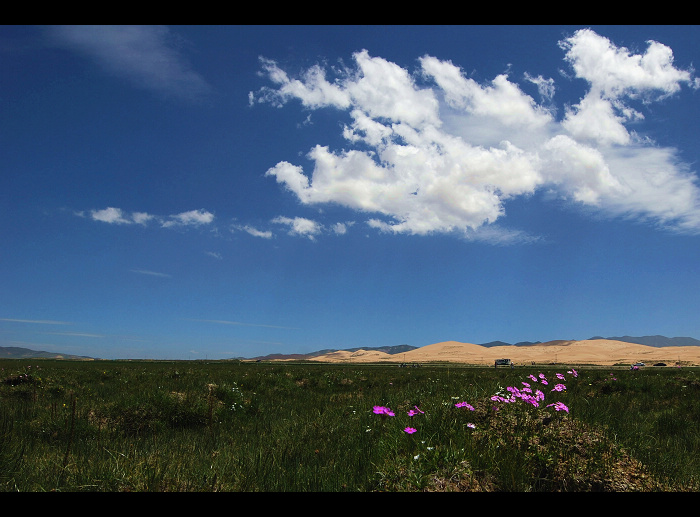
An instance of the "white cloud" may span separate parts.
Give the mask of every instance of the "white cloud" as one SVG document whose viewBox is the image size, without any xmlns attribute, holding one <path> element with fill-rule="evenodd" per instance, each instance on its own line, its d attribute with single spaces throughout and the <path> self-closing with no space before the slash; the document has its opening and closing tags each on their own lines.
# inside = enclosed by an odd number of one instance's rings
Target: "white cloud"
<svg viewBox="0 0 700 517">
<path fill-rule="evenodd" d="M 648 102 L 665 98 L 679 92 L 683 83 L 695 86 L 690 71 L 677 69 L 673 65 L 673 54 L 670 48 L 658 42 L 649 41 L 645 54 L 632 54 L 625 47 L 617 47 L 608 39 L 588 29 L 578 31 L 572 36 L 560 42 L 560 47 L 566 51 L 565 60 L 571 65 L 576 77 L 583 79 L 589 83 L 590 89 L 581 102 L 568 112 L 562 125 L 574 138 L 597 141 L 602 144 L 629 144 L 631 138 L 624 124 L 629 121 L 643 119 L 643 115 L 628 106 L 626 99 Z"/>
<path fill-rule="evenodd" d="M 114 224 L 130 224 L 134 222 L 132 219 L 125 217 L 121 209 L 112 207 L 109 207 L 102 210 L 95 210 L 91 211 L 91 216 L 93 220 Z"/>
<path fill-rule="evenodd" d="M 298 217 L 292 218 L 281 216 L 272 219 L 272 223 L 281 224 L 287 226 L 289 235 L 296 235 L 308 237 L 311 240 L 315 240 L 315 237 L 321 233 L 323 227 L 317 222 L 306 218 Z"/>
<path fill-rule="evenodd" d="M 261 62 L 271 81 L 279 85 L 277 89 L 265 88 L 261 91 L 262 97 L 257 101 L 264 102 L 271 102 L 279 106 L 283 105 L 289 98 L 298 98 L 304 106 L 314 108 L 329 106 L 334 106 L 345 108 L 350 104 L 349 94 L 336 85 L 328 82 L 325 78 L 325 71 L 319 66 L 313 66 L 303 74 L 303 80 L 289 78 L 287 74 L 277 66 L 275 62 L 261 57 Z M 251 103 L 256 99 L 250 94 Z"/>
<path fill-rule="evenodd" d="M 133 213 L 132 214 L 132 218 L 135 223 L 144 225 L 154 218 L 155 217 L 147 213 L 141 212 L 135 212 Z"/>
<path fill-rule="evenodd" d="M 300 166 L 283 160 L 266 171 L 304 204 L 335 203 L 368 214 L 367 224 L 384 232 L 417 234 L 456 231 L 469 237 L 498 241 L 530 239 L 521 233 L 493 225 L 504 216 L 506 200 L 544 190 L 611 214 L 646 219 L 687 231 L 700 232 L 700 196 L 695 175 L 677 159 L 677 151 L 658 147 L 628 130 L 629 123 L 642 124 L 645 116 L 631 102 L 649 103 L 676 94 L 683 85 L 697 87 L 691 71 L 675 68 L 671 48 L 652 41 L 644 54 L 633 54 L 589 30 L 581 30 L 559 44 L 576 77 L 585 80 L 590 88 L 577 104 L 566 110 L 561 120 L 555 119 L 554 94 L 558 89 L 555 80 L 528 72 L 522 80 L 536 84 L 544 104 L 539 104 L 504 73 L 482 85 L 469 78 L 455 64 L 430 56 L 419 57 L 419 72 L 414 75 L 398 65 L 363 51 L 354 54 L 355 69 L 342 69 L 332 83 L 319 64 L 295 80 L 271 61 L 264 59 L 264 71 L 277 88 L 264 88 L 250 99 L 280 106 L 295 98 L 311 109 L 330 107 L 347 111 L 353 121 L 341 130 L 348 147 L 335 151 L 319 142 L 306 155 L 313 165 L 309 174 Z M 305 234 L 321 231 L 315 222 Z M 288 218 L 278 218 L 298 233 Z"/>
<path fill-rule="evenodd" d="M 648 41 L 648 48 L 644 54 L 631 54 L 627 48 L 617 47 L 607 38 L 601 36 L 589 29 L 577 30 L 573 36 L 560 42 L 560 47 L 566 51 L 565 59 L 572 67 L 577 77 L 584 79 L 590 83 L 592 91 L 605 98 L 616 98 L 624 95 L 663 98 L 679 91 L 682 83 L 691 83 L 691 72 L 673 67 L 673 56 L 672 49 L 656 41 Z"/>
<path fill-rule="evenodd" d="M 220 320 L 206 319 L 189 319 L 189 321 L 193 321 L 218 324 L 238 326 L 246 326 L 261 327 L 282 329 L 295 330 L 301 330 L 297 327 L 292 327 L 275 325 L 267 324 L 258 324 L 248 323 L 236 321 Z"/>
<path fill-rule="evenodd" d="M 268 231 L 259 230 L 249 225 L 246 225 L 239 228 L 251 235 L 257 237 L 268 239 L 272 238 L 272 232 L 268 230 Z"/>
<path fill-rule="evenodd" d="M 444 93 L 445 99 L 449 105 L 475 115 L 492 118 L 507 126 L 520 128 L 539 127 L 551 122 L 552 116 L 547 110 L 539 106 L 504 74 L 496 76 L 489 85 L 481 86 L 473 80 L 465 77 L 462 72 L 450 62 L 441 61 L 434 57 L 426 56 L 420 60 L 423 72 L 434 80 Z"/>
<path fill-rule="evenodd" d="M 165 278 L 169 278 L 172 276 L 171 275 L 159 272 L 147 270 L 137 269 L 132 269 L 129 271 L 136 273 L 151 276 L 161 277 Z"/>
<path fill-rule="evenodd" d="M 90 215 L 93 220 L 113 224 L 139 224 L 145 226 L 151 221 L 156 221 L 164 228 L 180 226 L 198 226 L 212 223 L 215 217 L 212 213 L 202 209 L 198 210 L 193 210 L 169 216 L 166 218 L 142 212 L 137 212 L 127 213 L 120 208 L 112 207 L 108 207 L 100 210 L 91 210 Z M 75 214 L 82 217 L 82 211 Z"/>
<path fill-rule="evenodd" d="M 169 220 L 162 223 L 162 227 L 169 227 L 178 225 L 181 226 L 200 226 L 200 225 L 212 223 L 214 219 L 214 214 L 202 209 L 200 210 L 193 210 L 169 216 Z"/>
<path fill-rule="evenodd" d="M 340 235 L 345 235 L 347 232 L 349 227 L 350 227 L 354 225 L 354 221 L 350 221 L 345 223 L 340 222 L 336 223 L 332 226 L 332 230 L 335 234 Z"/>
<path fill-rule="evenodd" d="M 11 322 L 24 323 L 37 324 L 60 325 L 72 325 L 72 323 L 63 321 L 49 320 L 34 320 L 24 319 L 4 318 L 0 318 L 0 321 Z"/>
<path fill-rule="evenodd" d="M 210 92 L 210 87 L 200 75 L 193 71 L 178 49 L 182 42 L 166 27 L 141 25 L 132 26 L 114 25 L 99 26 L 95 25 L 80 25 L 76 26 L 54 26 L 47 29 L 54 42 L 59 45 L 75 50 L 93 59 L 107 72 L 125 78 L 138 87 L 155 91 L 170 96 L 186 99 L 198 99 Z"/>
</svg>

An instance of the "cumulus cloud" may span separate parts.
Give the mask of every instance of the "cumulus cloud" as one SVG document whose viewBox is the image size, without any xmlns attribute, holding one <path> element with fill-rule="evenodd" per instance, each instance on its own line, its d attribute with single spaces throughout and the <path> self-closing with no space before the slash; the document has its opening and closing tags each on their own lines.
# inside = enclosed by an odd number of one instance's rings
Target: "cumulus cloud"
<svg viewBox="0 0 700 517">
<path fill-rule="evenodd" d="M 74 50 L 91 58 L 107 72 L 126 79 L 136 86 L 183 99 L 198 99 L 207 94 L 211 89 L 207 82 L 192 69 L 179 50 L 181 42 L 167 27 L 139 25 L 135 26 L 111 25 L 104 26 L 92 25 L 81 25 L 77 26 L 54 26 L 46 28 L 55 44 Z"/>
<path fill-rule="evenodd" d="M 541 103 L 526 94 L 512 78 L 502 73 L 482 85 L 467 76 L 459 66 L 433 56 L 420 56 L 416 73 L 362 50 L 353 55 L 354 66 L 332 71 L 316 65 L 294 79 L 269 59 L 262 59 L 263 71 L 274 85 L 250 94 L 251 101 L 282 106 L 295 99 L 308 109 L 333 108 L 347 112 L 350 121 L 341 130 L 347 147 L 332 150 L 321 142 L 311 148 L 305 156 L 314 164 L 310 173 L 297 164 L 282 160 L 265 172 L 306 205 L 334 203 L 368 214 L 366 223 L 380 231 L 423 235 L 438 232 L 457 232 L 470 237 L 498 241 L 528 239 L 520 232 L 499 227 L 508 200 L 543 190 L 608 214 L 645 219 L 676 229 L 700 232 L 700 198 L 696 176 L 679 159 L 676 149 L 663 148 L 629 130 L 629 125 L 643 123 L 644 117 L 634 103 L 651 103 L 678 93 L 683 86 L 698 87 L 692 71 L 674 67 L 672 49 L 652 40 L 644 53 L 635 54 L 586 28 L 559 42 L 565 63 L 572 68 L 573 77 L 586 81 L 588 88 L 584 96 L 557 118 L 553 100 L 558 89 L 554 79 L 528 72 L 522 79 L 537 86 Z M 320 231 L 317 223 L 301 219 L 278 218 L 277 222 L 289 225 L 292 232 L 312 236 Z"/>
</svg>

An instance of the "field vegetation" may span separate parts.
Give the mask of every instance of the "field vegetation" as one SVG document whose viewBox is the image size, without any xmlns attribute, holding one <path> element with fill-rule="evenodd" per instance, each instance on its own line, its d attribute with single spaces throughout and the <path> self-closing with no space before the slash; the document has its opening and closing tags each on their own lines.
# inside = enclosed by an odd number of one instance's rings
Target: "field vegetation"
<svg viewBox="0 0 700 517">
<path fill-rule="evenodd" d="M 698 369 L 690 368 L 602 368 L 553 365 L 494 368 L 445 365 L 400 368 L 395 365 L 240 362 L 236 361 L 71 361 L 67 360 L 0 360 L 0 488 L 4 491 L 192 492 L 199 491 L 278 492 L 409 491 L 698 491 L 700 482 L 700 417 Z"/>
</svg>

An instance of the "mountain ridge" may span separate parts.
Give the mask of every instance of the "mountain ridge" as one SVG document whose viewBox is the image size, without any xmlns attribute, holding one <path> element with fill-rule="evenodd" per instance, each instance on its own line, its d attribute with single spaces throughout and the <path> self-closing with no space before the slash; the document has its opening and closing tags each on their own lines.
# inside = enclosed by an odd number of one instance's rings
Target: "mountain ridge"
<svg viewBox="0 0 700 517">
<path fill-rule="evenodd" d="M 589 340 L 601 339 L 619 341 L 650 346 L 658 348 L 667 347 L 700 346 L 700 340 L 688 337 L 675 337 L 671 338 L 659 335 L 634 337 L 633 336 L 611 337 L 593 336 Z M 250 358 L 254 360 L 310 359 L 334 352 L 342 351 L 355 352 L 359 350 L 372 351 L 381 351 L 393 355 L 419 348 L 411 345 L 399 345 L 397 346 L 371 347 L 358 347 L 347 349 L 326 349 L 306 354 L 272 354 Z M 478 345 L 488 348 L 500 346 L 512 346 L 523 347 L 539 345 L 544 346 L 550 345 L 554 346 L 577 340 L 554 340 L 549 342 L 531 341 L 523 341 L 513 344 L 501 341 L 493 341 Z"/>
<path fill-rule="evenodd" d="M 276 353 L 249 358 L 238 357 L 232 359 L 263 360 L 305 360 L 339 351 L 356 352 L 360 350 L 383 352 L 392 355 L 408 352 L 421 347 L 404 344 L 401 345 L 372 347 L 356 347 L 345 349 L 324 349 L 304 354 L 290 354 Z M 634 337 L 625 335 L 614 337 L 592 336 L 589 340 L 605 339 L 649 346 L 658 348 L 667 347 L 700 346 L 700 340 L 689 337 L 668 337 L 660 335 L 654 335 Z M 79 360 L 99 360 L 99 358 L 34 350 L 20 347 L 6 347 L 0 346 L 0 359 L 56 359 Z M 546 342 L 534 341 L 523 341 L 513 344 L 502 341 L 493 341 L 477 345 L 488 348 L 502 346 L 524 347 L 538 345 L 554 345 L 577 340 L 555 340 Z"/>
<path fill-rule="evenodd" d="M 0 346 L 0 358 L 13 359 L 58 359 L 81 360 L 96 360 L 97 358 L 67 354 L 42 351 L 38 351 L 21 347 L 6 347 Z"/>
</svg>

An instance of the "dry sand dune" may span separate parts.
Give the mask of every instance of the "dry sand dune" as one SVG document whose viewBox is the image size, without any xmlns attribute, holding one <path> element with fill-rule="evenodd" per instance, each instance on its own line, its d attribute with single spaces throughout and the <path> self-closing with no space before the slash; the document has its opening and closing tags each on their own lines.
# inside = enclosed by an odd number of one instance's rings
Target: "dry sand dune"
<svg viewBox="0 0 700 517">
<path fill-rule="evenodd" d="M 391 355 L 383 352 L 360 350 L 355 352 L 339 351 L 316 357 L 312 360 L 324 362 L 378 362 L 409 363 L 449 362 L 482 365 L 492 365 L 497 358 L 509 358 L 516 364 L 552 364 L 581 365 L 588 364 L 608 366 L 619 364 L 628 365 L 641 361 L 648 365 L 663 362 L 670 366 L 680 361 L 682 365 L 700 365 L 700 346 L 672 347 L 654 347 L 612 340 L 598 339 L 595 340 L 568 341 L 562 340 L 526 346 L 507 346 L 485 347 L 475 344 L 450 341 L 432 344 L 403 353 Z"/>
</svg>

